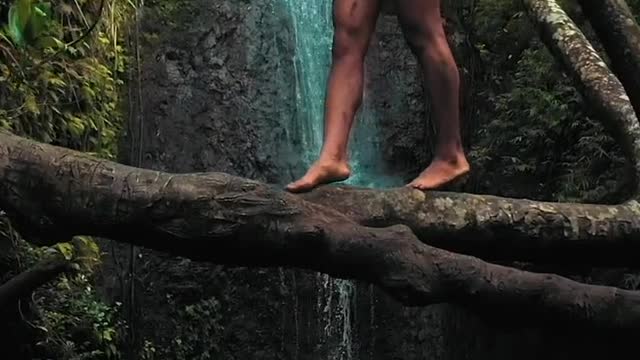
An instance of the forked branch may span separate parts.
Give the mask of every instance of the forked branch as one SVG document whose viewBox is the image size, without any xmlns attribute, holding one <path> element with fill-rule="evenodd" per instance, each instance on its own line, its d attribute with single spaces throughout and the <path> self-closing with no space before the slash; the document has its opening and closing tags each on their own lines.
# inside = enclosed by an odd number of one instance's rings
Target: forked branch
<svg viewBox="0 0 640 360">
<path fill-rule="evenodd" d="M 407 305 L 422 306 L 445 302 L 504 311 L 523 307 L 541 319 L 614 328 L 640 328 L 640 293 L 604 286 L 586 285 L 553 274 L 538 274 L 490 264 L 477 258 L 445 251 L 421 242 L 406 225 L 396 225 L 376 228 L 361 225 L 341 211 L 314 203 L 259 182 L 219 173 L 173 174 L 128 167 L 62 148 L 41 144 L 0 132 L 0 204 L 18 224 L 20 231 L 64 241 L 75 235 L 94 235 L 150 248 L 193 259 L 235 266 L 263 267 L 268 266 L 296 267 L 325 273 L 335 277 L 357 279 L 378 285 L 392 296 Z M 429 197 L 414 192 L 413 198 L 428 202 Z M 366 210 L 369 203 L 364 201 L 356 207 Z M 406 214 L 415 209 L 408 206 Z"/>
</svg>

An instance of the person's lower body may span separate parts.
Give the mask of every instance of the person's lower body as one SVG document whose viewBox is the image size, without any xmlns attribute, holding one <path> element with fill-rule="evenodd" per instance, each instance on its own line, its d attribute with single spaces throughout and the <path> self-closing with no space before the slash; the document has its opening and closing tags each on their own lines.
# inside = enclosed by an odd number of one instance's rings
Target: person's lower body
<svg viewBox="0 0 640 360">
<path fill-rule="evenodd" d="M 326 104 L 324 142 L 320 156 L 303 177 L 287 186 L 287 190 L 294 192 L 308 191 L 322 184 L 345 180 L 351 175 L 348 160 L 348 141 L 356 113 L 362 102 L 364 67 L 364 60 L 380 9 L 381 1 L 395 1 L 394 10 L 397 14 L 407 41 L 422 67 L 426 84 L 433 102 L 434 117 L 438 126 L 438 139 L 433 161 L 409 186 L 424 190 L 437 188 L 467 173 L 469 169 L 460 141 L 459 96 L 459 77 L 456 64 L 446 39 L 440 15 L 439 0 L 334 0 L 334 29 L 333 60 L 328 82 Z"/>
<path fill-rule="evenodd" d="M 333 9 L 334 37 L 331 69 L 328 80 L 327 95 L 325 103 L 325 118 L 324 141 L 319 158 L 301 179 L 288 185 L 287 190 L 294 192 L 301 192 L 310 190 L 318 185 L 347 179 L 350 175 L 351 170 L 348 164 L 348 141 L 356 113 L 362 102 L 364 70 L 364 61 L 369 44 L 370 37 L 374 30 L 379 10 L 379 0 L 334 0 Z"/>
<path fill-rule="evenodd" d="M 469 172 L 470 167 L 463 150 L 460 132 L 459 77 L 458 69 L 447 39 L 442 18 L 440 12 L 440 0 L 395 0 L 398 18 L 408 44 L 421 65 L 423 72 L 425 87 L 429 91 L 432 102 L 433 116 L 437 126 L 437 140 L 433 159 L 431 163 L 409 186 L 424 190 L 437 189 L 461 177 Z"/>
</svg>

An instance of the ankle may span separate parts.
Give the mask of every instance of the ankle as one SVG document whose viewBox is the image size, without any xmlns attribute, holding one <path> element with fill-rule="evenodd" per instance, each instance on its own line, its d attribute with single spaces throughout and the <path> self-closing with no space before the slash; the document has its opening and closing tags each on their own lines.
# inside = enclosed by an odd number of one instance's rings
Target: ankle
<svg viewBox="0 0 640 360">
<path fill-rule="evenodd" d="M 333 154 L 327 153 L 329 154 L 321 154 L 319 158 L 319 162 L 321 163 L 342 164 L 347 164 L 348 162 L 347 158 L 345 155 L 341 154 Z"/>
<path fill-rule="evenodd" d="M 462 148 L 463 147 L 455 147 L 451 146 L 449 147 L 437 149 L 434 155 L 434 159 L 451 164 L 455 165 L 460 164 L 464 164 L 466 161 L 466 157 Z"/>
</svg>

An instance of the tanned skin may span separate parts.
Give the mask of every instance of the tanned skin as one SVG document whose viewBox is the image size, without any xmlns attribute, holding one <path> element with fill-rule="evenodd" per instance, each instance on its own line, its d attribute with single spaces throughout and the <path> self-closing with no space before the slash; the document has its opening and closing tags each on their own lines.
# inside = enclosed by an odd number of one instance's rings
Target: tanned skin
<svg viewBox="0 0 640 360">
<path fill-rule="evenodd" d="M 431 94 L 433 115 L 439 131 L 433 160 L 429 166 L 407 186 L 422 190 L 437 189 L 467 174 L 470 168 L 462 147 L 460 133 L 459 86 L 460 81 L 457 66 L 447 40 L 440 11 L 440 0 L 334 0 L 333 9 L 334 32 L 332 62 L 328 82 L 325 117 L 324 142 L 319 158 L 302 178 L 288 185 L 289 192 L 307 192 L 319 185 L 345 180 L 350 176 L 351 170 L 348 161 L 348 141 L 356 113 L 362 102 L 365 56 L 382 6 L 393 6 L 410 49 L 417 58 L 422 68 L 426 87 Z"/>
</svg>

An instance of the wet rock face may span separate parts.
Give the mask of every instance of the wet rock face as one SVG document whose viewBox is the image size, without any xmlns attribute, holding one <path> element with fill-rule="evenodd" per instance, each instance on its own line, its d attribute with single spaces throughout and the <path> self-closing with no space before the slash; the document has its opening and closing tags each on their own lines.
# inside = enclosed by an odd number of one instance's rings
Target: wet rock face
<svg viewBox="0 0 640 360">
<path fill-rule="evenodd" d="M 281 121 L 292 115 L 295 94 L 291 82 L 294 77 L 290 54 L 292 42 L 287 20 L 271 1 L 211 1 L 197 0 L 179 2 L 168 12 L 163 1 L 149 3 L 145 9 L 142 30 L 142 76 L 141 97 L 143 121 L 143 166 L 178 172 L 195 171 L 223 171 L 267 181 L 275 182 L 280 178 L 278 159 L 286 149 L 282 140 L 285 130 L 281 125 Z"/>
</svg>

